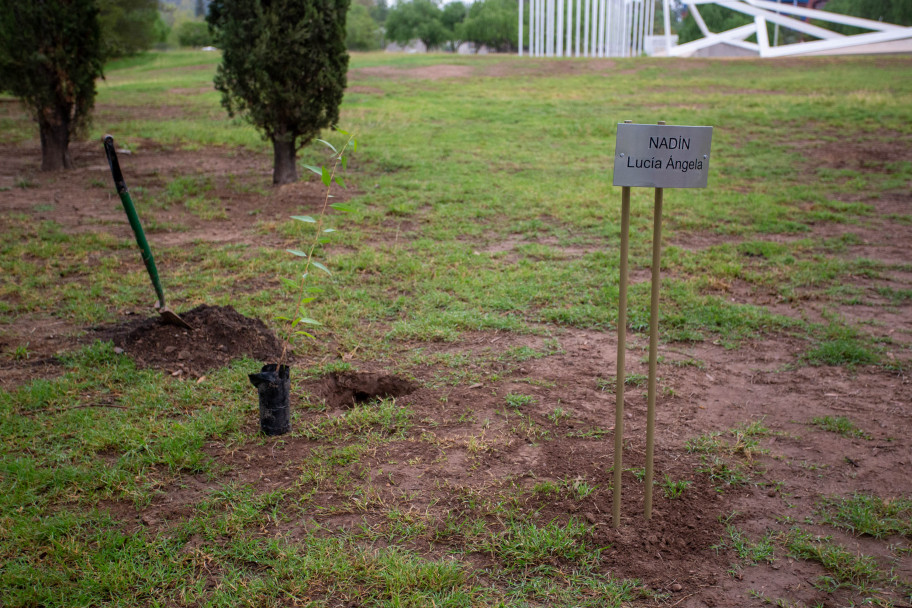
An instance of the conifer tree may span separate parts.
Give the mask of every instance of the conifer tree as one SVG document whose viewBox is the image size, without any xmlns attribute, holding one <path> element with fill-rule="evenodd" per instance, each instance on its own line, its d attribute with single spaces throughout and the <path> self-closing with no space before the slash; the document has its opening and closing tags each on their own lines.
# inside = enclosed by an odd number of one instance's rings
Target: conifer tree
<svg viewBox="0 0 912 608">
<path fill-rule="evenodd" d="M 22 100 L 38 123 L 42 150 L 41 170 L 48 171 L 70 168 L 69 142 L 87 122 L 94 104 L 96 78 L 102 75 L 102 50 L 97 8 L 93 0 L 47 0 L 5 1 L 0 2 L 0 86 Z"/>
<path fill-rule="evenodd" d="M 286 184 L 297 180 L 296 152 L 314 139 L 321 129 L 336 125 L 346 82 L 349 56 L 346 50 L 346 17 L 350 0 L 212 0 L 207 19 L 215 35 L 215 43 L 224 53 L 215 78 L 215 86 L 222 94 L 222 102 L 230 115 L 241 114 L 273 143 L 274 157 L 273 184 Z"/>
</svg>

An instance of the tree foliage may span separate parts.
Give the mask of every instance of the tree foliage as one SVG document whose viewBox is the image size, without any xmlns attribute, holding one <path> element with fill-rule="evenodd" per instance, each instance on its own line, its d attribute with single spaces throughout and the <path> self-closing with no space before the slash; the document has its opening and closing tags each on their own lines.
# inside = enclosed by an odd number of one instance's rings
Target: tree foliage
<svg viewBox="0 0 912 608">
<path fill-rule="evenodd" d="M 207 18 L 215 34 L 215 43 L 224 53 L 215 77 L 215 86 L 222 94 L 222 102 L 230 115 L 241 114 L 274 144 L 274 181 L 277 185 L 297 180 L 296 151 L 315 138 L 322 129 L 336 124 L 346 82 L 349 57 L 345 47 L 348 0 L 212 0 Z"/>
<path fill-rule="evenodd" d="M 0 86 L 22 100 L 38 122 L 42 149 L 42 170 L 55 170 L 72 167 L 68 149 L 69 142 L 88 122 L 96 94 L 95 79 L 102 75 L 103 58 L 98 13 L 94 0 L 31 0 L 0 2 Z"/>
<path fill-rule="evenodd" d="M 464 22 L 461 27 L 461 36 L 463 40 L 472 42 L 477 46 L 485 45 L 500 51 L 507 51 L 517 48 L 518 34 L 517 30 L 518 14 L 518 4 L 513 0 L 483 0 L 473 3 Z"/>
<path fill-rule="evenodd" d="M 178 44 L 184 47 L 202 47 L 212 45 L 213 38 L 208 26 L 205 22 L 197 21 L 185 21 L 178 26 L 176 32 Z"/>
<path fill-rule="evenodd" d="M 905 26 L 912 26 L 912 1 L 908 0 L 831 0 L 823 7 L 826 11 L 878 21 L 882 21 Z M 832 30 L 847 34 L 855 34 L 870 31 L 841 25 L 828 25 Z"/>
<path fill-rule="evenodd" d="M 699 4 L 698 10 L 709 30 L 714 33 L 718 33 L 742 26 L 753 22 L 753 18 L 749 16 L 715 4 Z M 692 14 L 688 12 L 684 19 L 678 32 L 680 45 L 704 37 Z"/>
<path fill-rule="evenodd" d="M 370 8 L 358 2 L 351 4 L 347 18 L 346 33 L 346 45 L 348 49 L 364 51 L 376 50 L 382 47 L 383 32 L 380 26 L 371 15 Z"/>
<path fill-rule="evenodd" d="M 468 9 L 464 3 L 457 0 L 445 4 L 441 12 L 441 23 L 450 31 L 454 32 L 465 19 L 468 13 Z"/>
<path fill-rule="evenodd" d="M 149 49 L 157 42 L 163 42 L 168 31 L 159 14 L 158 0 L 95 0 L 99 13 L 99 22 L 101 29 L 103 50 L 106 58 L 136 54 Z"/>
<path fill-rule="evenodd" d="M 387 0 L 374 0 L 369 8 L 371 17 L 380 25 L 384 24 L 389 11 L 389 6 Z"/>
<path fill-rule="evenodd" d="M 403 46 L 418 38 L 430 49 L 447 45 L 451 50 L 455 50 L 460 41 L 471 41 L 477 46 L 486 45 L 501 51 L 505 51 L 517 48 L 518 3 L 514 0 L 478 0 L 468 6 L 458 0 L 445 4 L 442 9 L 432 0 L 411 0 L 397 4 L 389 13 L 386 24 L 386 36 Z"/>
<path fill-rule="evenodd" d="M 403 46 L 415 39 L 421 40 L 428 49 L 436 48 L 448 41 L 453 39 L 454 33 L 445 26 L 442 19 L 443 12 L 436 3 L 429 0 L 412 0 L 408 2 L 400 2 L 389 10 L 386 20 L 386 34 L 387 38 Z"/>
</svg>

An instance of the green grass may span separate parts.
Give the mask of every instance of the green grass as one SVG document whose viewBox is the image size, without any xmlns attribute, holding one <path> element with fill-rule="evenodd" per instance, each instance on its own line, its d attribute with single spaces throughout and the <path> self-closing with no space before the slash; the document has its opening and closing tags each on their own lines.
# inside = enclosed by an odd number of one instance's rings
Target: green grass
<svg viewBox="0 0 912 608">
<path fill-rule="evenodd" d="M 688 480 L 674 480 L 667 474 L 665 474 L 660 485 L 663 492 L 664 497 L 670 500 L 680 499 L 692 482 Z"/>
<path fill-rule="evenodd" d="M 576 479 L 567 478 L 556 481 L 545 481 L 537 483 L 533 488 L 533 493 L 538 496 L 542 497 L 561 496 L 570 498 L 576 500 L 581 500 L 589 496 L 596 491 L 597 487 L 581 477 L 574 478 Z"/>
<path fill-rule="evenodd" d="M 750 460 L 754 454 L 761 453 L 765 451 L 759 444 L 759 438 L 765 437 L 774 434 L 764 423 L 762 419 L 748 423 L 744 423 L 724 433 L 717 431 L 710 432 L 690 439 L 685 442 L 685 448 L 689 453 L 728 455 L 738 455 Z"/>
<path fill-rule="evenodd" d="M 208 195 L 214 187 L 211 178 L 204 176 L 180 176 L 168 182 L 159 196 L 153 198 L 150 204 L 166 209 L 175 204 L 179 204 L 186 208 L 190 213 L 204 220 L 227 219 L 227 214 L 222 203 L 218 199 Z"/>
<path fill-rule="evenodd" d="M 560 432 L 582 443 L 611 437 L 607 428 L 577 425 L 567 404 L 536 404 L 534 396 L 500 390 L 498 380 L 524 366 L 544 367 L 564 349 L 553 337 L 567 327 L 613 332 L 618 302 L 619 191 L 611 185 L 611 143 L 620 119 L 716 125 L 709 189 L 667 191 L 660 336 L 664 342 L 714 342 L 729 348 L 780 333 L 807 344 L 797 363 L 855 367 L 882 362 L 881 346 L 841 316 L 820 327 L 739 297 L 744 290 L 797 306 L 810 297 L 829 307 L 875 294 L 890 306 L 905 306 L 909 290 L 882 285 L 893 267 L 851 255 L 860 237 L 816 238 L 816 227 L 839 224 L 847 230 L 874 217 L 868 194 L 901 190 L 912 176 L 909 163 L 872 160 L 863 168 L 822 166 L 815 152 L 834 137 L 873 146 L 912 134 L 912 83 L 903 57 L 812 59 L 794 66 L 757 61 L 618 59 L 609 68 L 534 71 L 535 62 L 502 56 L 470 56 L 353 54 L 349 89 L 339 121 L 360 143 L 345 175 L 357 210 L 332 225 L 340 231 L 317 252 L 335 274 L 317 279 L 324 291 L 311 312 L 324 323 L 317 341 L 297 344 L 307 379 L 352 368 L 339 355 L 382 363 L 412 378 L 433 367 L 423 383 L 434 390 L 479 383 L 498 392 L 509 409 L 501 430 L 475 434 L 474 464 L 497 450 L 497 440 L 543 442 Z M 442 463 L 450 448 L 433 429 L 469 421 L 452 410 L 426 418 L 390 398 L 332 412 L 299 387 L 292 437 L 268 442 L 251 431 L 257 413 L 245 375 L 256 363 L 242 360 L 196 384 L 138 368 L 104 342 L 62 354 L 61 374 L 0 391 L 0 601 L 4 606 L 143 605 L 254 605 L 347 603 L 374 606 L 623 606 L 657 599 L 638 582 L 608 575 L 590 529 L 576 519 L 550 521 L 522 502 L 530 496 L 507 481 L 496 487 L 443 486 L 437 491 L 459 506 L 410 510 L 415 498 L 397 486 L 397 466 L 412 466 L 394 451 L 416 443 L 435 447 Z M 141 55 L 107 64 L 89 139 L 109 133 L 138 156 L 159 147 L 258 155 L 263 170 L 239 177 L 180 171 L 129 180 L 151 230 L 184 230 L 169 214 L 188 213 L 207 223 L 225 217 L 228 205 L 216 191 L 265 197 L 239 243 L 152 244 L 172 307 L 225 303 L 274 327 L 295 298 L 279 279 L 298 276 L 301 266 L 283 252 L 306 236 L 292 220 L 270 216 L 269 144 L 245 121 L 227 118 L 211 85 L 219 53 L 184 51 Z M 80 329 L 146 310 L 152 291 L 134 243 L 119 225 L 88 216 L 79 230 L 45 219 L 71 203 L 47 198 L 0 217 L 0 325 L 50 318 Z M 750 482 L 750 461 L 771 431 L 759 422 L 689 440 L 686 448 L 704 458 L 698 469 L 720 489 Z M 905 501 L 857 497 L 825 503 L 820 518 L 859 534 L 908 536 Z M 883 580 L 862 557 L 842 553 L 823 541 L 796 533 L 784 541 L 795 556 L 820 562 L 837 584 L 867 585 Z M 652 192 L 634 188 L 630 250 L 632 274 L 640 277 L 650 269 Z M 35 126 L 22 107 L 0 94 L 0 143 L 37 150 Z M 147 509 L 173 491 L 186 497 L 186 507 L 170 521 L 127 533 L 121 509 Z M 306 447 L 279 477 L 252 483 L 235 478 L 260 454 L 281 462 L 289 441 Z M 600 487 L 580 477 L 540 483 L 531 496 L 589 502 Z M 23 172 L 0 179 L 0 191 L 29 196 L 50 191 L 64 177 Z M 630 287 L 629 330 L 643 338 L 648 326 L 649 284 L 640 280 Z M 468 66 L 470 78 L 433 80 L 414 79 L 408 69 L 445 64 Z M 34 347 L 4 346 L 4 361 L 30 363 Z M 86 197 L 103 199 L 108 177 L 85 179 Z M 688 496 L 684 480 L 664 479 L 666 497 Z M 750 557 L 763 542 L 728 533 L 726 544 L 741 542 Z M 323 163 L 322 148 L 302 149 L 302 163 Z M 468 334 L 486 340 L 481 352 L 456 344 Z M 362 70 L 375 65 L 401 70 L 401 80 Z M 356 521 L 353 528 L 322 527 L 318 518 Z M 489 341 L 496 334 L 523 334 L 522 343 Z M 707 246 L 681 247 L 694 234 L 706 239 Z M 687 359 L 669 364 L 685 366 L 702 369 L 702 361 Z M 700 103 L 679 103 L 696 89 Z M 640 386 L 644 378 L 630 373 L 625 382 Z"/>
<path fill-rule="evenodd" d="M 835 588 L 846 586 L 863 591 L 867 591 L 884 577 L 874 557 L 858 553 L 854 553 L 827 537 L 815 536 L 799 529 L 793 529 L 786 534 L 784 544 L 792 557 L 817 562 L 829 572 L 830 576 L 821 581 L 824 587 L 831 586 Z"/>
<path fill-rule="evenodd" d="M 810 423 L 826 431 L 831 432 L 847 437 L 870 440 L 872 437 L 859 428 L 848 418 L 844 416 L 840 416 L 834 417 L 830 416 L 814 417 Z"/>
<path fill-rule="evenodd" d="M 879 287 L 875 289 L 877 293 L 887 298 L 895 305 L 900 305 L 912 301 L 912 289 L 897 289 L 889 287 Z"/>
<path fill-rule="evenodd" d="M 750 484 L 754 456 L 768 452 L 766 448 L 761 447 L 760 438 L 778 434 L 765 426 L 764 419 L 751 422 L 742 424 L 726 432 L 713 431 L 687 440 L 684 447 L 687 452 L 700 455 L 700 464 L 696 466 L 696 471 L 707 476 L 718 492 L 722 492 L 729 487 Z"/>
<path fill-rule="evenodd" d="M 411 414 L 407 408 L 397 405 L 394 399 L 382 399 L 377 402 L 358 404 L 346 412 L 335 417 L 327 417 L 319 421 L 305 425 L 301 430 L 293 430 L 293 433 L 313 440 L 334 440 L 350 438 L 357 436 L 368 436 L 380 439 L 392 437 L 403 437 L 411 425 Z"/>
<path fill-rule="evenodd" d="M 769 332 L 802 330 L 803 324 L 753 305 L 738 304 L 709 288 L 737 278 L 759 286 L 777 284 L 789 295 L 800 286 L 819 285 L 822 290 L 859 270 L 855 262 L 836 263 L 807 243 L 779 244 L 762 238 L 768 232 L 792 232 L 809 223 L 869 215 L 870 207 L 835 200 L 843 185 L 835 177 L 813 188 L 794 178 L 793 166 L 804 157 L 787 143 L 790 126 L 811 114 L 821 134 L 850 125 L 903 132 L 907 116 L 893 75 L 901 73 L 901 64 L 879 66 L 875 83 L 863 61 L 847 60 L 836 67 L 821 61 L 812 78 L 783 77 L 758 64 L 742 71 L 711 61 L 699 81 L 652 60 L 620 61 L 640 67 L 623 82 L 594 75 L 543 75 L 535 79 L 536 95 L 527 96 L 528 80 L 520 76 L 487 76 L 485 71 L 500 64 L 513 65 L 513 58 L 394 57 L 369 54 L 353 56 L 353 69 L 387 63 L 404 70 L 447 60 L 472 67 L 476 77 L 399 91 L 399 81 L 367 75 L 357 76 L 358 83 L 392 95 L 349 94 L 340 123 L 359 135 L 361 145 L 349 180 L 361 195 L 362 211 L 337 243 L 353 250 L 327 249 L 330 266 L 338 270 L 333 294 L 347 293 L 345 309 L 326 310 L 336 298 L 316 305 L 314 312 L 345 345 L 355 342 L 363 319 L 382 321 L 388 332 L 374 339 L 456 341 L 466 331 L 530 331 L 537 324 L 608 328 L 615 317 L 618 227 L 603 193 L 610 192 L 610 176 L 599 172 L 604 160 L 588 156 L 565 162 L 572 150 L 597 149 L 614 135 L 614 118 L 594 109 L 601 99 L 617 100 L 608 114 L 634 113 L 642 104 L 661 108 L 668 118 L 717 125 L 712 189 L 676 191 L 666 230 L 667 239 L 695 230 L 749 238 L 744 243 L 691 251 L 668 247 L 664 261 L 663 338 L 672 341 L 720 340 L 731 347 Z M 265 152 L 268 148 L 249 126 L 225 119 L 210 84 L 219 55 L 181 51 L 113 62 L 100 89 L 98 123 L 129 145 L 141 146 L 144 139 L 186 146 L 242 146 Z M 205 193 L 205 178 L 181 175 L 153 198 L 165 207 L 178 201 L 205 220 L 224 217 L 224 208 Z M 274 316 L 275 306 L 264 306 L 256 293 L 232 294 L 228 285 L 179 282 L 171 300 L 204 296 L 211 301 L 237 300 L 239 306 Z M 648 192 L 634 191 L 633 269 L 648 267 Z M 707 94 L 706 105 L 687 112 L 667 103 L 665 92 L 707 83 L 723 79 L 731 88 Z M 381 241 L 397 237 L 377 229 L 378 225 L 419 220 L 422 234 L 401 243 L 401 255 L 392 255 Z M 648 284 L 637 284 L 631 291 L 630 327 L 643 332 L 648 324 Z M 892 95 L 879 97 L 876 107 L 851 105 L 840 91 L 864 82 L 866 91 L 891 86 Z M 111 108 L 157 105 L 174 108 L 174 121 L 136 119 Z M 190 268 L 208 255 L 158 250 L 157 255 Z M 808 362 L 836 360 L 852 366 L 859 358 L 843 353 L 810 352 Z M 97 306 L 69 306 L 70 310 L 96 309 L 88 317 L 97 321 L 113 303 L 96 291 Z M 779 91 L 759 105 L 752 96 L 738 93 L 739 85 Z M 248 252 L 279 276 L 289 275 L 269 252 Z M 320 162 L 319 150 L 303 150 L 302 162 Z M 738 143 L 744 133 L 751 141 L 750 154 Z M 491 246 L 506 241 L 516 243 L 505 252 Z M 420 286 L 418 298 L 406 297 L 410 285 Z M 638 90 L 636 104 L 619 93 Z M 833 108 L 821 114 L 817 101 L 822 99 Z M 533 354 L 520 349 L 514 355 L 518 362 Z M 426 129 L 403 128 L 407 123 L 431 125 Z M 68 293 L 53 298 L 66 303 L 76 295 Z M 391 283 L 398 293 L 385 293 Z M 844 120 L 850 113 L 859 123 Z"/>
<path fill-rule="evenodd" d="M 570 519 L 564 526 L 552 521 L 542 527 L 532 523 L 513 522 L 501 533 L 493 537 L 480 548 L 502 561 L 507 568 L 520 568 L 551 563 L 555 560 L 577 561 L 590 555 L 593 549 L 587 546 L 585 539 L 588 530 L 587 526 L 574 519 Z"/>
<path fill-rule="evenodd" d="M 731 524 L 727 524 L 725 533 L 718 544 L 713 546 L 715 551 L 731 550 L 743 565 L 756 565 L 760 563 L 773 563 L 775 559 L 775 544 L 771 533 L 768 533 L 756 542 L 751 540 L 749 536 Z"/>
<path fill-rule="evenodd" d="M 515 393 L 508 393 L 504 398 L 508 406 L 514 409 L 518 409 L 533 404 L 536 400 L 533 396 Z"/>
<path fill-rule="evenodd" d="M 880 353 L 868 345 L 868 341 L 856 329 L 831 323 L 825 330 L 823 339 L 805 353 L 803 357 L 809 364 L 818 366 L 822 365 L 845 366 L 851 368 L 861 365 L 869 365 L 879 363 L 881 359 Z"/>
<path fill-rule="evenodd" d="M 883 499 L 875 496 L 863 494 L 856 494 L 847 498 L 834 497 L 825 499 L 820 506 L 819 515 L 824 522 L 858 535 L 868 535 L 879 539 L 895 535 L 907 537 L 912 537 L 912 500 L 901 498 Z"/>
</svg>

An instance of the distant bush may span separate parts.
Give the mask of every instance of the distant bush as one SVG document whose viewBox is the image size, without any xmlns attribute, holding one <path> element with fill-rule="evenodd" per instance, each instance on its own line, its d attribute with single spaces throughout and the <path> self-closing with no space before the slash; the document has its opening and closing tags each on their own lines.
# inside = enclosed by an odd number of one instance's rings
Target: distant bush
<svg viewBox="0 0 912 608">
<path fill-rule="evenodd" d="M 95 0 L 94 3 L 98 10 L 98 21 L 101 29 L 103 53 L 106 58 L 113 58 L 134 55 L 149 49 L 157 43 L 163 42 L 167 34 L 167 26 L 163 21 L 159 12 L 158 0 Z"/>
<path fill-rule="evenodd" d="M 177 39 L 180 46 L 185 47 L 202 47 L 212 45 L 213 39 L 206 22 L 190 21 L 179 24 L 177 31 Z"/>
<path fill-rule="evenodd" d="M 351 4 L 347 17 L 346 30 L 346 47 L 351 50 L 368 51 L 377 50 L 382 47 L 383 32 L 380 26 L 371 15 L 368 7 L 356 2 Z"/>
</svg>

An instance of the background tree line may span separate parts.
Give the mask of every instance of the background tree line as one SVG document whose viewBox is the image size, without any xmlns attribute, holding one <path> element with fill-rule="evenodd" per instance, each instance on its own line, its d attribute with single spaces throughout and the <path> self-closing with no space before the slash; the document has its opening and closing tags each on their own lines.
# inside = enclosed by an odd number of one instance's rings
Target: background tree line
<svg viewBox="0 0 912 608">
<path fill-rule="evenodd" d="M 392 7 L 388 6 L 385 0 L 353 0 L 348 19 L 348 48 L 355 50 L 377 50 L 390 41 L 404 46 L 418 39 L 430 50 L 455 51 L 462 42 L 471 42 L 477 47 L 484 45 L 498 51 L 511 51 L 517 49 L 518 4 L 516 0 L 477 0 L 473 3 L 467 3 L 457 0 L 444 4 L 429 0 L 401 0 Z"/>
<path fill-rule="evenodd" d="M 514 0 L 479 0 L 468 5 L 458 0 L 442 5 L 433 0 L 401 0 L 393 7 L 380 0 L 236 0 L 32 0 L 28 2 L 0 1 L 0 89 L 18 97 L 32 112 L 39 127 L 43 171 L 70 168 L 69 141 L 84 130 L 94 105 L 96 80 L 102 76 L 105 60 L 140 52 L 177 36 L 180 44 L 199 46 L 214 43 L 223 50 L 223 60 L 215 80 L 229 114 L 243 114 L 275 147 L 274 183 L 285 183 L 296 179 L 295 153 L 323 128 L 334 126 L 345 86 L 348 60 L 346 49 L 373 50 L 389 40 L 404 44 L 420 39 L 428 49 L 456 50 L 462 41 L 510 52 L 526 41 L 517 40 L 518 3 Z M 911 0 L 830 0 L 828 10 L 907 25 L 912 23 Z M 736 27 L 741 16 L 718 6 L 704 5 L 704 17 L 713 32 Z M 694 25 L 685 18 L 679 30 L 684 43 Z"/>
<path fill-rule="evenodd" d="M 508 52 L 517 50 L 518 4 L 516 0 L 477 0 L 473 2 L 453 1 L 445 4 L 434 0 L 400 0 L 391 4 L 388 0 L 352 0 L 347 16 L 346 45 L 349 50 L 364 51 L 380 50 L 392 41 L 403 46 L 414 40 L 420 40 L 431 50 L 453 51 L 463 42 L 473 43 L 477 48 L 483 45 L 497 51 Z M 211 0 L 93 0 L 99 11 L 101 35 L 106 57 L 114 57 L 133 54 L 154 48 L 181 47 L 201 47 L 213 44 L 213 34 L 205 20 Z"/>
</svg>

